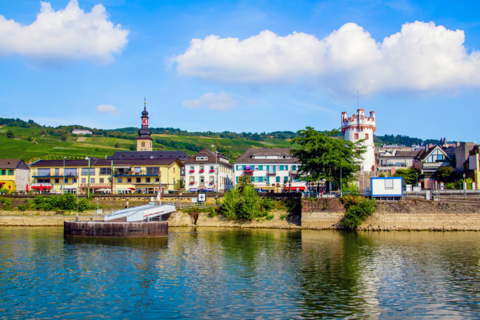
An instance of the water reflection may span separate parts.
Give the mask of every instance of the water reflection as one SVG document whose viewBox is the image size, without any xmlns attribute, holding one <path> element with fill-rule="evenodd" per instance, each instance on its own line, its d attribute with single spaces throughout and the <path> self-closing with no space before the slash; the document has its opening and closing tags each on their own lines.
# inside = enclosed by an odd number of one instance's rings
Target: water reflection
<svg viewBox="0 0 480 320">
<path fill-rule="evenodd" d="M 199 228 L 175 228 L 178 236 L 156 239 L 117 239 L 63 238 L 63 230 L 59 228 L 0 228 L 0 318 L 11 319 L 38 318 L 139 318 L 316 318 L 433 318 L 437 317 L 462 318 L 480 318 L 479 244 L 480 233 L 387 232 L 353 233 L 331 231 Z"/>
</svg>

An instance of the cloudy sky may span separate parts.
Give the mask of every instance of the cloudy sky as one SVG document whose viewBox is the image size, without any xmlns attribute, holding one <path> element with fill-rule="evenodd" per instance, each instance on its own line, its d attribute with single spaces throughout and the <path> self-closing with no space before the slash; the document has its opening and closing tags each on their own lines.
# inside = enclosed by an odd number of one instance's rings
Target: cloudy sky
<svg viewBox="0 0 480 320">
<path fill-rule="evenodd" d="M 480 142 L 474 120 L 480 117 L 480 23 L 478 1 L 372 1 L 192 1 L 52 0 L 48 2 L 18 0 L 0 2 L 0 116 L 34 120 L 47 125 L 78 124 L 100 128 L 139 126 L 144 97 L 146 95 L 151 127 L 179 127 L 191 131 L 221 131 L 252 132 L 289 130 L 295 131 L 310 125 L 320 130 L 339 128 L 341 111 L 356 111 L 358 90 L 361 109 L 376 111 L 378 134 L 402 134 L 417 137 Z"/>
</svg>

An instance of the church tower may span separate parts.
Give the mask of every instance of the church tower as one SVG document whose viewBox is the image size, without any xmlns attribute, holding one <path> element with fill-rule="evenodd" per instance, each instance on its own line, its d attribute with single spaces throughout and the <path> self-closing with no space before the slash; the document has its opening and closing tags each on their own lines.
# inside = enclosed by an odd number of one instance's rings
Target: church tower
<svg viewBox="0 0 480 320">
<path fill-rule="evenodd" d="M 361 144 L 366 147 L 366 151 L 362 155 L 363 158 L 360 165 L 364 171 L 375 171 L 376 165 L 374 148 L 375 148 L 373 136 L 376 129 L 376 119 L 375 112 L 371 111 L 367 117 L 364 110 L 365 109 L 358 109 L 356 114 L 351 117 L 348 117 L 346 112 L 342 112 L 341 121 L 342 132 L 345 134 L 345 139 L 354 142 L 354 143 L 360 140 L 364 140 Z"/>
<path fill-rule="evenodd" d="M 152 151 L 152 140 L 151 136 L 150 138 L 151 132 L 148 127 L 148 113 L 146 110 L 146 99 L 145 97 L 144 106 L 144 110 L 142 113 L 142 124 L 141 128 L 138 132 L 139 136 L 137 139 L 137 151 Z"/>
</svg>

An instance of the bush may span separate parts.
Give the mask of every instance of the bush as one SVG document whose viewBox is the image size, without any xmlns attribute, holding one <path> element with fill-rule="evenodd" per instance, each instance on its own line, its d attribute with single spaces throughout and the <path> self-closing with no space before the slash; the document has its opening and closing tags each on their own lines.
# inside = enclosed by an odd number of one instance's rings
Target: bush
<svg viewBox="0 0 480 320">
<path fill-rule="evenodd" d="M 341 227 L 346 229 L 353 230 L 357 229 L 365 220 L 375 212 L 376 204 L 375 200 L 372 200 L 360 197 L 344 197 L 342 201 L 346 210 L 344 217 L 340 223 Z"/>
<path fill-rule="evenodd" d="M 260 206 L 260 199 L 257 193 L 252 185 L 248 184 L 243 184 L 242 188 L 238 188 L 231 189 L 225 193 L 224 199 L 221 207 L 221 211 L 228 219 L 232 219 L 251 220 L 260 216 L 261 215 Z"/>
<path fill-rule="evenodd" d="M 274 204 L 273 200 L 267 197 L 263 198 L 263 199 L 261 204 L 263 208 L 266 212 L 270 212 L 273 209 L 274 205 Z"/>
<path fill-rule="evenodd" d="M 21 204 L 16 207 L 21 211 L 25 211 L 26 209 L 26 205 L 23 205 Z"/>
<path fill-rule="evenodd" d="M 272 220 L 274 217 L 274 215 L 272 214 L 270 214 L 266 216 L 267 221 L 268 220 Z"/>
<path fill-rule="evenodd" d="M 6 210 L 10 210 L 13 203 L 11 202 L 13 201 L 7 198 L 0 198 L 0 203 L 4 204 L 3 205 L 3 209 Z"/>
<path fill-rule="evenodd" d="M 281 214 L 280 217 L 281 220 L 285 220 L 287 216 L 286 214 Z"/>
<path fill-rule="evenodd" d="M 97 207 L 93 204 L 90 204 L 86 198 L 82 198 L 79 202 L 78 204 L 78 208 L 80 212 L 83 212 L 87 210 L 91 210 L 96 208 Z"/>
</svg>

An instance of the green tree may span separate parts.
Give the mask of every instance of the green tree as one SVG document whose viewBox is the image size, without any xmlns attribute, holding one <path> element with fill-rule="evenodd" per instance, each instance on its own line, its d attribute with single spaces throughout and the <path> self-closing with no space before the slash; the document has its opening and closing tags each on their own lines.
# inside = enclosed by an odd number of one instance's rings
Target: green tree
<svg viewBox="0 0 480 320">
<path fill-rule="evenodd" d="M 415 183 L 417 178 L 418 170 L 414 168 L 411 168 L 407 169 L 400 169 L 396 170 L 396 173 L 392 176 L 397 177 L 402 177 L 403 179 L 403 184 L 405 185 L 409 184 L 413 184 Z"/>
<path fill-rule="evenodd" d="M 8 130 L 6 133 L 6 137 L 10 139 L 13 139 L 15 136 L 12 130 Z"/>
<path fill-rule="evenodd" d="M 67 141 L 67 136 L 66 135 L 62 135 L 61 137 L 61 141 Z"/>
<path fill-rule="evenodd" d="M 451 167 L 447 166 L 443 166 L 439 168 L 438 169 L 435 175 L 438 181 L 445 182 L 445 183 L 450 182 L 453 180 L 455 173 L 454 169 Z"/>
<path fill-rule="evenodd" d="M 308 181 L 318 181 L 323 179 L 340 184 L 340 175 L 343 183 L 355 180 L 354 179 L 353 173 L 359 169 L 359 161 L 362 155 L 365 151 L 365 147 L 361 145 L 362 139 L 356 143 L 345 140 L 332 138 L 340 132 L 335 129 L 327 133 L 317 131 L 308 126 L 305 130 L 300 130 L 297 137 L 290 142 L 299 146 L 291 150 L 291 154 L 299 159 L 299 161 L 302 165 L 299 173 L 303 180 Z"/>
<path fill-rule="evenodd" d="M 135 151 L 136 148 L 135 145 L 130 145 L 129 149 L 132 151 Z"/>
<path fill-rule="evenodd" d="M 118 142 L 115 143 L 115 148 L 120 148 L 120 143 Z"/>
</svg>

